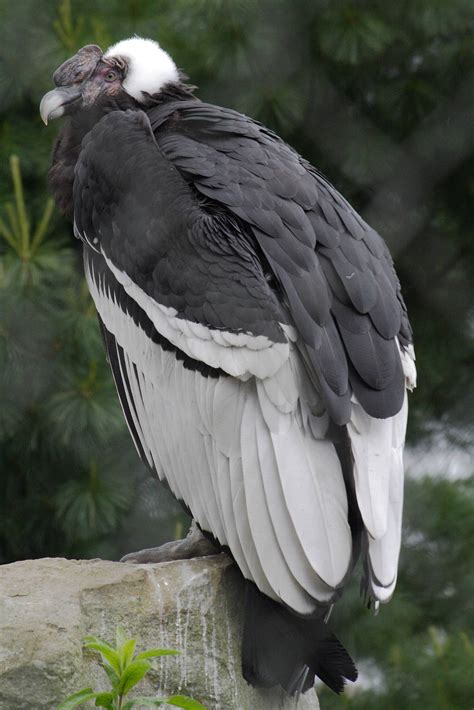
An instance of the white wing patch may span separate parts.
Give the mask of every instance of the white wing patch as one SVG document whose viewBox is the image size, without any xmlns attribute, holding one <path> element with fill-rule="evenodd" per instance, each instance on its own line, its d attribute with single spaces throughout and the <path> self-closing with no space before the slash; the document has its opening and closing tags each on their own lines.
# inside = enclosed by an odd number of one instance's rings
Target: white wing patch
<svg viewBox="0 0 474 710">
<path fill-rule="evenodd" d="M 417 373 L 415 363 L 416 358 L 414 348 L 412 344 L 411 344 L 401 349 L 398 339 L 396 341 L 400 351 L 403 370 L 406 380 L 406 387 L 411 391 L 416 387 L 417 379 Z"/>
<path fill-rule="evenodd" d="M 125 353 L 123 374 L 130 384 L 130 407 L 142 446 L 161 478 L 165 478 L 176 497 L 183 499 L 199 524 L 230 549 L 244 576 L 254 581 L 262 592 L 303 614 L 312 613 L 318 602 L 330 602 L 344 579 L 351 561 L 351 535 L 347 520 L 347 499 L 340 465 L 332 443 L 322 439 L 315 440 L 309 430 L 300 426 L 304 418 L 298 398 L 298 368 L 286 356 L 275 374 L 261 380 L 226 377 L 204 377 L 199 371 L 186 368 L 173 352 L 165 351 L 151 340 L 93 276 L 86 262 L 86 274 L 92 296 L 105 326 Z M 182 340 L 196 337 L 196 329 L 191 335 L 168 323 L 172 317 L 152 302 L 146 304 L 164 338 L 171 331 L 183 350 Z M 220 345 L 211 336 L 205 342 L 222 349 L 253 352 L 243 345 Z M 263 360 L 273 346 L 252 340 Z M 129 295 L 140 296 L 127 283 Z"/>
<path fill-rule="evenodd" d="M 351 419 L 347 426 L 354 460 L 354 475 L 358 505 L 366 528 L 371 537 L 378 539 L 385 534 L 387 527 L 387 522 L 392 439 L 393 419 L 376 419 L 368 415 L 353 397 Z"/>
<path fill-rule="evenodd" d="M 392 595 L 395 588 L 401 539 L 404 471 L 403 462 L 403 453 L 408 409 L 406 393 L 403 405 L 399 413 L 391 418 L 383 420 L 370 417 L 357 402 L 353 401 L 351 422 L 347 425 L 354 461 L 354 475 L 358 505 L 368 534 L 368 556 L 371 590 L 375 598 L 383 602 L 388 601 Z"/>
<path fill-rule="evenodd" d="M 208 328 L 202 324 L 194 323 L 178 317 L 175 309 L 159 304 L 136 285 L 126 273 L 117 268 L 109 258 L 103 255 L 109 268 L 130 297 L 134 299 L 151 320 L 160 334 L 189 356 L 214 368 L 219 368 L 230 375 L 244 380 L 254 376 L 262 379 L 274 375 L 289 356 L 289 343 L 275 343 L 264 336 L 257 336 L 247 333 L 234 333 Z"/>
</svg>

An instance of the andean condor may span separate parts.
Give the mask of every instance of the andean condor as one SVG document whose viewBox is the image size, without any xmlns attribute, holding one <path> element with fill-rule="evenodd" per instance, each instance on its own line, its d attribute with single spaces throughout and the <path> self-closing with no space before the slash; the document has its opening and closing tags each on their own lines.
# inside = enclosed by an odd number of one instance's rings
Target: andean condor
<svg viewBox="0 0 474 710">
<path fill-rule="evenodd" d="M 199 101 L 169 55 L 152 39 L 131 38 L 103 51 L 96 45 L 87 45 L 54 72 L 55 88 L 43 97 L 40 109 L 43 120 L 67 116 L 55 146 L 49 180 L 58 203 L 74 224 L 74 233 L 83 243 L 86 278 L 98 312 L 110 364 L 124 413 L 139 455 L 188 509 L 200 530 L 233 557 L 247 583 L 242 663 L 244 677 L 256 686 L 282 686 L 290 695 L 312 688 L 316 675 L 337 692 L 358 675 L 351 658 L 325 624 L 328 611 L 341 594 L 361 553 L 365 594 L 376 604 L 389 600 L 395 588 L 400 543 L 403 490 L 402 454 L 407 418 L 407 390 L 416 384 L 412 335 L 394 266 L 386 245 L 324 177 L 273 132 L 242 113 Z"/>
</svg>

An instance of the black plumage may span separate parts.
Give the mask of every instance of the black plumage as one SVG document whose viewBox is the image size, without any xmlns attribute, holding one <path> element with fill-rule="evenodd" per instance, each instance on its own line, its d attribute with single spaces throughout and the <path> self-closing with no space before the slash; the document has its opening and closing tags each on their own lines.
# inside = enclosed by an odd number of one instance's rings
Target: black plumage
<svg viewBox="0 0 474 710">
<path fill-rule="evenodd" d="M 97 203 L 114 203 L 115 195 L 101 193 L 104 184 L 113 184 L 116 191 L 127 193 L 127 200 L 117 207 L 115 231 L 107 223 L 108 215 L 100 214 L 100 244 L 118 266 L 124 267 L 144 291 L 164 304 L 176 307 L 180 315 L 198 320 L 204 316 L 185 299 L 188 284 L 199 291 L 198 279 L 210 298 L 209 275 L 216 278 L 216 302 L 207 304 L 205 322 L 214 327 L 244 328 L 281 342 L 282 336 L 270 323 L 293 321 L 304 338 L 309 357 L 318 375 L 324 377 L 324 389 L 333 419 L 341 425 L 348 421 L 350 393 L 354 385 L 348 373 L 347 356 L 359 374 L 356 386 L 361 402 L 369 415 L 387 417 L 398 412 L 405 387 L 392 332 L 401 327 L 402 303 L 398 285 L 390 281 L 392 262 L 379 237 L 316 171 L 308 172 L 303 160 L 275 135 L 247 117 L 227 109 L 185 100 L 149 109 L 148 115 L 137 112 L 111 112 L 87 134 L 77 167 L 74 189 L 78 233 L 88 235 L 95 228 L 91 221 L 98 212 Z M 262 250 L 289 303 L 290 316 L 263 291 L 261 302 L 266 313 L 258 323 L 248 321 L 249 308 L 243 305 L 240 320 L 235 282 L 229 283 L 223 253 L 216 255 L 215 272 L 208 268 L 203 272 L 183 273 L 183 266 L 193 264 L 193 253 L 200 242 L 213 243 L 213 231 L 224 227 L 233 238 L 239 266 L 247 269 L 246 299 L 255 298 L 255 308 L 262 288 L 252 236 Z M 329 283 L 349 307 L 345 318 L 356 321 L 360 313 L 371 316 L 376 333 L 370 339 L 340 338 L 337 304 L 333 309 Z M 227 214 L 204 218 L 189 186 L 228 210 Z M 384 372 L 380 387 L 359 371 L 363 361 L 365 372 Z M 183 208 L 192 222 L 190 239 L 185 239 Z M 159 225 L 168 238 L 158 244 L 153 238 Z M 118 167 L 115 148 L 118 141 L 124 147 Z M 324 246 L 319 246 L 317 227 L 323 224 Z M 167 207 L 180 196 L 179 213 Z M 140 164 L 141 182 L 136 182 L 134 164 Z M 126 263 L 127 249 L 133 249 L 133 261 Z M 241 152 L 242 135 L 247 139 L 247 152 Z M 272 170 L 272 180 L 258 166 Z M 127 246 L 123 235 L 128 235 L 134 246 Z M 163 186 L 159 195 L 153 187 L 158 183 Z M 198 257 L 205 259 L 208 252 L 202 249 Z M 153 138 L 159 150 L 150 151 Z M 170 220 L 163 230 L 164 214 Z M 141 234 L 138 250 L 135 233 Z M 160 165 L 160 151 L 167 160 Z M 85 188 L 82 175 L 88 175 Z"/>
<path fill-rule="evenodd" d="M 200 207 L 191 189 L 181 177 L 178 170 L 160 155 L 146 114 L 138 111 L 110 112 L 85 137 L 80 157 L 76 165 L 74 186 L 75 228 L 94 250 L 102 249 L 119 268 L 124 270 L 145 293 L 165 306 L 176 309 L 179 317 L 238 332 L 242 330 L 269 337 L 275 342 L 284 342 L 284 337 L 278 323 L 286 320 L 281 305 L 265 279 L 249 234 L 238 218 L 222 214 L 210 215 Z M 120 167 L 117 163 L 116 143 L 121 145 Z M 90 234 L 96 235 L 97 242 L 90 242 Z M 158 184 L 162 186 L 159 192 L 155 189 Z"/>
<path fill-rule="evenodd" d="M 329 286 L 338 280 L 337 290 L 349 307 L 345 318 L 357 320 L 359 314 L 370 314 L 377 332 L 372 339 L 368 338 L 362 354 L 366 371 L 384 371 L 383 386 L 375 389 L 388 391 L 379 396 L 365 387 L 373 387 L 360 373 L 354 360 L 361 362 L 360 344 L 348 338 L 344 341 L 345 352 L 363 379 L 357 381 L 358 393 L 367 412 L 376 416 L 390 417 L 399 410 L 405 386 L 393 337 L 399 332 L 403 305 L 399 284 L 393 281 L 392 260 L 379 235 L 364 222 L 328 182 L 273 133 L 254 121 L 231 110 L 195 102 L 176 103 L 170 122 L 171 106 L 153 108 L 148 113 L 159 147 L 198 191 L 224 205 L 250 226 L 288 300 L 292 319 L 303 336 L 312 362 L 329 387 L 327 403 L 335 420 L 341 425 L 347 422 L 351 383 L 344 357 L 334 361 L 333 353 L 341 354 L 341 338 L 333 322 L 339 326 L 337 308 L 333 309 Z M 247 153 L 241 150 L 242 141 L 247 144 Z M 381 344 L 374 349 L 374 338 Z M 326 275 L 332 269 L 332 278 Z"/>
<path fill-rule="evenodd" d="M 317 616 L 309 622 L 290 614 L 281 606 L 259 592 L 252 583 L 247 583 L 246 592 L 246 615 L 243 636 L 243 674 L 248 681 L 258 686 L 271 687 L 278 683 L 292 695 L 297 695 L 310 689 L 314 684 L 315 674 L 337 694 L 343 691 L 345 679 L 353 681 L 357 680 L 357 671 L 353 661 L 345 649 L 324 622 L 322 616 Z"/>
</svg>

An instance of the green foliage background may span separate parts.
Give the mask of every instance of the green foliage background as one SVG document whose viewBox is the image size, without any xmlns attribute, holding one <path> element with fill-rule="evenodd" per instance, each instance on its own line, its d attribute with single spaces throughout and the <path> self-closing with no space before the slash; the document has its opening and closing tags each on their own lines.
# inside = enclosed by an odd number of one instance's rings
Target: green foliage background
<svg viewBox="0 0 474 710">
<path fill-rule="evenodd" d="M 46 173 L 57 124 L 44 128 L 38 116 L 39 99 L 51 86 L 51 72 L 82 45 L 93 42 L 104 47 L 134 33 L 158 39 L 199 87 L 199 97 L 244 111 L 269 125 L 323 171 L 388 241 L 395 258 L 415 331 L 420 380 L 411 408 L 410 439 L 436 447 L 436 437 L 470 444 L 467 432 L 472 421 L 472 301 L 470 297 L 474 259 L 471 207 L 473 192 L 473 6 L 469 0 L 333 1 L 311 0 L 0 0 L 0 562 L 55 555 L 111 558 L 179 535 L 186 520 L 168 494 L 143 471 L 126 431 L 100 341 L 94 311 L 82 277 L 80 251 L 69 226 L 47 203 Z M 375 618 L 362 606 L 355 584 L 335 611 L 334 622 L 349 649 L 362 661 L 363 678 L 358 691 L 338 699 L 322 691 L 322 707 L 470 709 L 474 701 L 474 480 L 431 479 L 426 467 L 426 477 L 409 481 L 400 580 L 394 600 Z M 22 195 L 18 163 L 11 155 L 19 156 L 23 183 Z"/>
</svg>

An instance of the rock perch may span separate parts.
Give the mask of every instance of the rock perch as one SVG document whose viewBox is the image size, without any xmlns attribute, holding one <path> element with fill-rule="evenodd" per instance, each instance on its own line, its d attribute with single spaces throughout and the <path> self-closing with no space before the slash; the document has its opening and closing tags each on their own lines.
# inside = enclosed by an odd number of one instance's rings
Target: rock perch
<svg viewBox="0 0 474 710">
<path fill-rule="evenodd" d="M 193 696 L 211 710 L 315 710 L 320 707 L 314 690 L 302 696 L 297 705 L 280 691 L 256 690 L 243 680 L 240 670 L 240 652 L 243 587 L 241 579 L 231 562 L 223 554 L 211 557 L 150 565 L 138 565 L 96 560 L 71 560 L 51 558 L 15 563 L 0 567 L 0 710 L 52 709 L 69 694 L 87 686 L 104 690 L 108 687 L 105 674 L 98 664 L 96 655 L 82 649 L 82 639 L 90 633 L 112 642 L 118 623 L 137 640 L 139 650 L 158 646 L 180 649 L 182 656 L 159 659 L 156 667 L 137 688 L 137 694 L 162 695 L 178 692 Z"/>
</svg>

